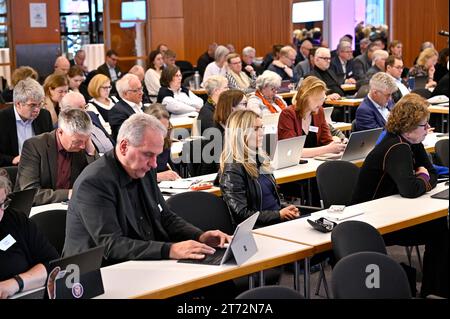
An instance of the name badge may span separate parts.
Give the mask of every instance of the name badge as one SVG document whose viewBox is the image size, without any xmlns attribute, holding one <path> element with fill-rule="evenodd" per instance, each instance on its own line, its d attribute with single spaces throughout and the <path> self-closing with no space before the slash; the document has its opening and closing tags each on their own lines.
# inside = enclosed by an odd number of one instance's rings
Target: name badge
<svg viewBox="0 0 450 319">
<path fill-rule="evenodd" d="M 4 239 L 0 241 L 0 250 L 5 251 L 9 249 L 15 242 L 16 244 L 16 240 L 9 234 Z"/>
<path fill-rule="evenodd" d="M 309 129 L 309 131 L 314 133 L 318 133 L 318 129 L 319 130 L 317 126 L 310 126 Z"/>
<path fill-rule="evenodd" d="M 163 210 L 160 204 L 158 204 L 158 207 L 161 213 Z"/>
</svg>

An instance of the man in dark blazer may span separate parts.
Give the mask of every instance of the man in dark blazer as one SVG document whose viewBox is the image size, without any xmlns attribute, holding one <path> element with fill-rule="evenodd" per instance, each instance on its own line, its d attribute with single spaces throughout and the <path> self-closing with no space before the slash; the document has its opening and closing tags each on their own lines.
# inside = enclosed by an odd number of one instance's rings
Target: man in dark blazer
<svg viewBox="0 0 450 319">
<path fill-rule="evenodd" d="M 392 98 L 392 94 L 398 90 L 397 86 L 393 77 L 383 72 L 379 72 L 374 75 L 370 81 L 369 84 L 370 89 L 368 94 L 356 110 L 355 124 L 357 132 L 358 131 L 384 127 L 387 121 L 390 111 L 394 105 Z"/>
<path fill-rule="evenodd" d="M 341 83 L 354 83 L 356 82 L 353 76 L 353 51 L 350 42 L 345 41 L 341 41 L 337 46 L 336 55 L 332 58 L 330 68 L 336 75 Z"/>
<path fill-rule="evenodd" d="M 25 140 L 39 134 L 52 131 L 53 127 L 50 114 L 47 110 L 41 108 L 44 97 L 44 92 L 42 86 L 35 80 L 29 78 L 18 82 L 14 89 L 14 106 L 9 107 L 0 111 L 0 167 L 16 165 L 20 162 L 20 154 Z"/>
<path fill-rule="evenodd" d="M 137 113 L 143 113 L 142 106 L 143 88 L 142 84 L 137 76 L 133 74 L 127 74 L 117 82 L 117 87 L 118 93 L 121 99 L 109 112 L 108 118 L 111 128 L 113 140 L 116 140 L 118 132 L 123 122 L 131 115 Z"/>
<path fill-rule="evenodd" d="M 58 128 L 52 132 L 46 133 L 40 135 L 29 139 L 24 143 L 15 186 L 16 190 L 21 190 L 33 188 L 39 188 L 34 200 L 34 205 L 40 205 L 65 201 L 70 199 L 73 185 L 76 179 L 81 172 L 87 165 L 95 160 L 98 156 L 94 146 L 90 138 L 92 124 L 90 119 L 86 112 L 78 109 L 68 109 L 60 112 L 58 122 Z"/>
<path fill-rule="evenodd" d="M 331 57 L 330 49 L 321 47 L 316 50 L 314 60 L 314 68 L 310 74 L 320 79 L 326 83 L 328 90 L 326 95 L 334 94 L 338 94 L 340 98 L 345 95 L 345 94 L 340 85 L 343 84 L 333 71 L 330 69 Z"/>
<path fill-rule="evenodd" d="M 120 129 L 116 147 L 84 170 L 75 183 L 67 214 L 66 235 L 63 255 L 69 256 L 99 245 L 105 246 L 104 258 L 108 264 L 129 260 L 168 259 L 199 259 L 214 252 L 213 246 L 223 247 L 224 243 L 230 240 L 229 236 L 217 230 L 204 232 L 179 217 L 168 208 L 156 182 L 157 155 L 162 153 L 166 128 L 155 118 L 146 114 L 135 114 L 125 121 Z"/>
<path fill-rule="evenodd" d="M 368 47 L 367 52 L 356 57 L 353 61 L 353 71 L 354 77 L 356 81 L 363 79 L 364 79 L 365 75 L 372 65 L 372 56 L 375 51 L 381 49 L 376 43 L 370 43 Z"/>
<path fill-rule="evenodd" d="M 115 95 L 117 93 L 116 88 L 116 83 L 123 75 L 118 65 L 117 66 L 118 60 L 118 54 L 113 50 L 108 50 L 106 53 L 105 59 L 105 63 L 101 65 L 97 68 L 97 74 L 102 74 L 108 77 L 111 81 L 112 88 L 110 92 L 111 95 Z"/>
</svg>

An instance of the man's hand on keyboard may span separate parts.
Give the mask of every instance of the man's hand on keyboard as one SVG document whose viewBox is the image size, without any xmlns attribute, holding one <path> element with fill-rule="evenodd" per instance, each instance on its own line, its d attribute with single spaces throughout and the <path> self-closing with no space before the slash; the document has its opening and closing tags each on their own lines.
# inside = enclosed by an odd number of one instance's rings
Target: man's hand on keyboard
<svg viewBox="0 0 450 319">
<path fill-rule="evenodd" d="M 215 249 L 203 243 L 197 241 L 191 240 L 187 240 L 189 241 L 184 241 L 172 244 L 170 249 L 169 256 L 172 259 L 204 259 L 206 254 L 215 254 Z"/>
<path fill-rule="evenodd" d="M 211 247 L 218 247 L 223 248 L 225 243 L 227 243 L 231 242 L 231 236 L 222 232 L 223 231 L 217 230 L 213 230 L 211 231 L 207 231 L 202 234 L 199 238 L 199 241 Z"/>
</svg>

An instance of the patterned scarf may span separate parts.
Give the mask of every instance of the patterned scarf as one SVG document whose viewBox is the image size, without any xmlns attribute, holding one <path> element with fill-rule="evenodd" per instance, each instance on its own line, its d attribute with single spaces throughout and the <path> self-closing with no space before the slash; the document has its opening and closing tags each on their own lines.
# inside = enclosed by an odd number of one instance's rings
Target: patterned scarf
<svg viewBox="0 0 450 319">
<path fill-rule="evenodd" d="M 277 111 L 271 103 L 265 98 L 264 97 L 258 89 L 255 93 L 256 96 L 260 98 L 265 106 L 269 109 L 271 113 L 277 113 Z M 282 110 L 286 108 L 286 107 L 282 100 L 276 96 L 274 96 L 274 103 Z"/>
</svg>

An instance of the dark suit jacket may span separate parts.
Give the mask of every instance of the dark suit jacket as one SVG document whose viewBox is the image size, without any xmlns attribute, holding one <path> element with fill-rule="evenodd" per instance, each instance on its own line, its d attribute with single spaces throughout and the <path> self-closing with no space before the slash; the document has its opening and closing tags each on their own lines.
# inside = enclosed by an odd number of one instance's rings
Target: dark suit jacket
<svg viewBox="0 0 450 319">
<path fill-rule="evenodd" d="M 113 149 L 84 170 L 76 181 L 73 190 L 73 196 L 70 202 L 67 214 L 65 247 L 62 254 L 66 256 L 76 254 L 99 245 L 105 245 L 105 257 L 109 263 L 128 260 L 161 259 L 165 257 L 163 251 L 170 250 L 170 242 L 175 242 L 190 239 L 198 240 L 202 231 L 183 220 L 171 211 L 166 204 L 156 182 L 156 171 L 152 170 L 138 181 L 146 192 L 142 192 L 143 200 L 148 208 L 146 212 L 134 211 L 134 206 L 129 197 L 126 187 L 132 180 L 115 157 Z M 146 213 L 151 214 L 152 226 L 152 232 L 145 232 L 141 224 L 142 216 Z M 155 239 L 157 233 L 159 238 Z"/>
<path fill-rule="evenodd" d="M 56 189 L 57 175 L 57 151 L 55 129 L 54 131 L 36 136 L 25 141 L 22 151 L 21 158 L 18 168 L 18 173 L 15 186 L 16 190 L 21 190 L 33 188 L 39 188 L 34 200 L 34 205 L 40 205 L 59 202 L 67 200 L 69 191 L 68 189 Z M 72 187 L 76 179 L 84 168 L 98 157 L 98 155 L 92 156 L 88 155 L 83 151 L 72 154 L 70 187 Z"/>
<path fill-rule="evenodd" d="M 109 111 L 109 121 L 111 128 L 112 137 L 115 141 L 117 138 L 118 133 L 121 126 L 124 121 L 129 117 L 135 113 L 131 106 L 121 99 L 119 102 L 115 104 L 113 108 Z"/>
<path fill-rule="evenodd" d="M 367 53 L 365 53 L 365 54 L 357 56 L 353 61 L 353 72 L 355 80 L 359 81 L 357 80 L 363 79 L 366 73 L 370 67 L 371 67 L 372 63 L 369 59 Z"/>
<path fill-rule="evenodd" d="M 331 69 L 328 69 L 324 71 L 315 66 L 310 75 L 317 77 L 323 81 L 324 81 L 327 86 L 328 89 L 327 94 L 337 93 L 341 96 L 345 96 L 345 93 L 340 86 L 344 82 L 340 82 L 339 78 L 336 75 Z"/>
<path fill-rule="evenodd" d="M 359 131 L 377 128 L 384 127 L 386 123 L 383 117 L 369 98 L 365 97 L 363 101 L 359 106 L 356 111 L 356 130 Z M 391 110 L 393 106 L 392 99 L 388 104 L 387 109 Z"/>
<path fill-rule="evenodd" d="M 108 66 L 107 66 L 105 62 L 104 64 L 100 65 L 97 69 L 97 74 L 103 74 L 109 78 L 111 79 L 111 75 L 110 75 Z M 117 65 L 115 69 L 118 78 L 121 78 L 122 76 L 122 74 L 120 69 Z"/>
<path fill-rule="evenodd" d="M 14 107 L 10 107 L 0 111 L 0 167 L 5 166 L 12 166 L 12 161 L 19 153 L 16 122 L 14 112 Z M 43 133 L 53 131 L 53 126 L 50 114 L 46 109 L 41 109 L 39 116 L 31 123 L 36 136 Z"/>
<path fill-rule="evenodd" d="M 334 56 L 331 61 L 330 68 L 336 75 L 341 83 L 344 83 L 346 78 L 352 78 L 353 76 L 353 59 L 349 61 L 347 61 L 346 66 L 346 71 L 345 73 L 343 69 L 340 60 L 338 56 Z"/>
</svg>

